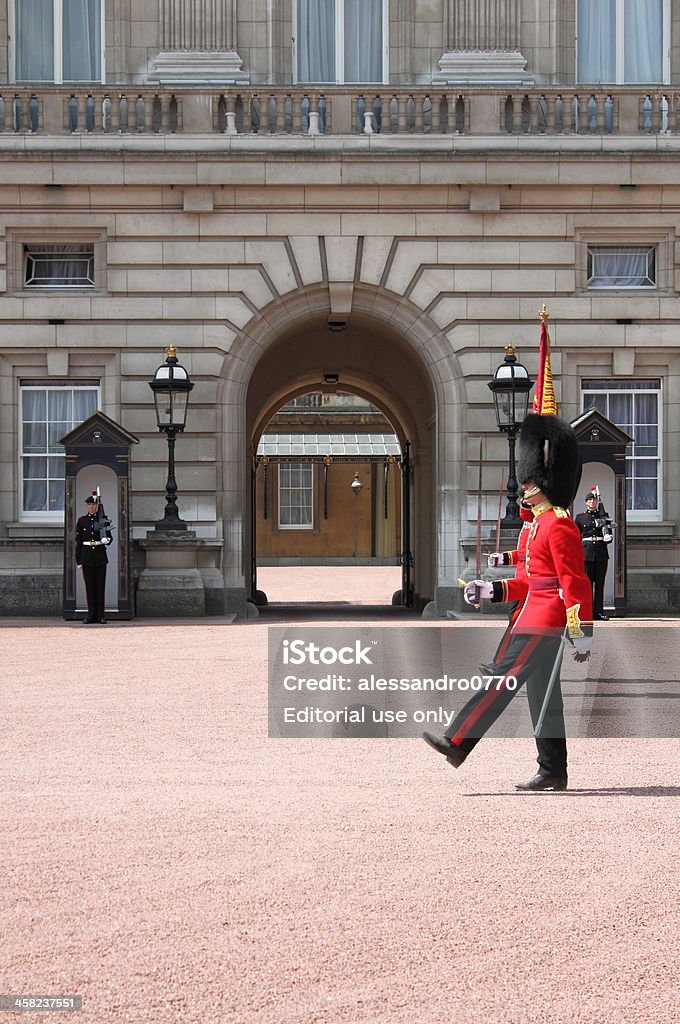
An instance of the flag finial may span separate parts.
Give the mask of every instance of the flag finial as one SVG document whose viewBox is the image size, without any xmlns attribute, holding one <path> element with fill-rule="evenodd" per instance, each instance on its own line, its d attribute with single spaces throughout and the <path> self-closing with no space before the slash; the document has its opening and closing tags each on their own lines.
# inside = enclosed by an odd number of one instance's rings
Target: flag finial
<svg viewBox="0 0 680 1024">
<path fill-rule="evenodd" d="M 539 318 L 541 323 L 545 324 L 549 318 L 549 313 L 544 302 L 539 313 Z"/>
</svg>

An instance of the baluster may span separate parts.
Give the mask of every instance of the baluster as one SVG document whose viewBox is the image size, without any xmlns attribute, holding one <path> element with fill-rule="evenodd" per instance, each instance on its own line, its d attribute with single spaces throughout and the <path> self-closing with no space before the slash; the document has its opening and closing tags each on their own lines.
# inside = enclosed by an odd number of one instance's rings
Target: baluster
<svg viewBox="0 0 680 1024">
<path fill-rule="evenodd" d="M 653 134 L 657 134 L 660 132 L 661 120 L 661 98 L 659 93 L 654 93 L 651 98 L 652 105 L 651 120 L 651 129 Z"/>
<path fill-rule="evenodd" d="M 398 95 L 398 105 L 397 128 L 397 132 L 400 134 L 405 134 L 408 129 L 408 97 L 403 93 Z"/>
<path fill-rule="evenodd" d="M 269 96 L 264 92 L 258 96 L 259 113 L 258 128 L 259 133 L 263 135 L 268 134 L 269 126 L 269 112 L 268 108 L 269 100 Z"/>
<path fill-rule="evenodd" d="M 605 101 L 606 97 L 602 94 L 598 94 L 595 98 L 596 115 L 595 119 L 596 123 L 596 134 L 605 134 Z"/>
<path fill-rule="evenodd" d="M 161 134 L 167 134 L 170 132 L 170 97 L 166 94 L 161 94 Z"/>
<path fill-rule="evenodd" d="M 416 134 L 422 134 L 424 130 L 424 97 L 420 96 L 415 101 L 415 121 L 414 126 Z"/>
<path fill-rule="evenodd" d="M 153 134 L 153 121 L 154 99 L 154 94 L 147 94 L 144 98 L 144 119 L 143 117 L 144 131 L 147 134 Z"/>
<path fill-rule="evenodd" d="M 441 125 L 441 111 L 440 107 L 441 103 L 441 96 L 436 94 L 430 96 L 431 104 L 431 129 L 432 133 L 440 133 Z"/>
<path fill-rule="evenodd" d="M 292 134 L 297 135 L 301 134 L 301 115 L 302 97 L 300 93 L 294 93 L 291 95 L 292 103 Z"/>
<path fill-rule="evenodd" d="M 4 97 L 1 93 L 0 96 L 0 133 L 4 133 L 6 129 L 6 105 Z"/>
<path fill-rule="evenodd" d="M 551 93 L 544 97 L 546 104 L 546 132 L 550 135 L 556 134 L 556 107 L 557 99 L 556 95 Z"/>
<path fill-rule="evenodd" d="M 668 131 L 671 133 L 676 133 L 678 129 L 678 118 L 677 114 L 678 94 L 670 92 L 667 94 L 668 110 Z"/>
<path fill-rule="evenodd" d="M 36 95 L 32 94 L 29 101 L 28 110 L 28 118 L 30 130 L 33 135 L 39 131 L 40 112 L 40 104 Z"/>
<path fill-rule="evenodd" d="M 534 134 L 538 133 L 539 123 L 539 97 L 535 94 L 529 94 L 529 115 L 528 134 Z"/>
<path fill-rule="evenodd" d="M 23 110 L 21 98 L 19 94 L 15 94 L 12 106 L 12 115 L 13 129 L 15 133 L 21 133 L 23 126 Z"/>
<path fill-rule="evenodd" d="M 274 98 L 274 130 L 276 134 L 283 134 L 285 131 L 285 97 L 277 94 Z"/>
<path fill-rule="evenodd" d="M 512 135 L 518 135 L 522 134 L 522 120 L 523 98 L 522 94 L 512 94 Z"/>
</svg>

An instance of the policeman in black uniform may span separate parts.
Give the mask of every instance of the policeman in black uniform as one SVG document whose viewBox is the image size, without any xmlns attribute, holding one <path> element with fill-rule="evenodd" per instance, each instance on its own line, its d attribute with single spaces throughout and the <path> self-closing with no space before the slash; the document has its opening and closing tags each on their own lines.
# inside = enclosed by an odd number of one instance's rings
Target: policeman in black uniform
<svg viewBox="0 0 680 1024">
<path fill-rule="evenodd" d="M 595 620 L 606 621 L 609 617 L 604 612 L 604 584 L 608 568 L 609 557 L 608 546 L 613 540 L 611 521 L 599 500 L 598 493 L 593 489 L 586 494 L 585 499 L 586 511 L 577 515 L 575 521 L 581 533 L 584 550 L 584 556 L 586 572 L 593 586 L 593 616 Z"/>
<path fill-rule="evenodd" d="M 111 531 L 101 523 L 99 515 L 99 499 L 95 493 L 85 499 L 88 509 L 87 514 L 79 518 L 76 525 L 76 564 L 82 566 L 87 598 L 88 614 L 84 620 L 85 624 L 100 623 L 105 624 L 105 587 L 108 558 L 106 548 L 112 541 Z"/>
</svg>

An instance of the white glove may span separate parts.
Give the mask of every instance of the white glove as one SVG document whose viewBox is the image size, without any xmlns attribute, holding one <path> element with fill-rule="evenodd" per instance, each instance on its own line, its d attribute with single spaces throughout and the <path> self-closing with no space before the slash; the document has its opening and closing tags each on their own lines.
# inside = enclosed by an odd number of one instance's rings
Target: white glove
<svg viewBox="0 0 680 1024">
<path fill-rule="evenodd" d="M 108 537 L 104 537 L 103 539 L 102 537 L 102 543 L 106 545 L 110 545 L 112 542 L 112 538 Z"/>
<path fill-rule="evenodd" d="M 493 584 L 489 582 L 478 580 L 474 580 L 467 584 L 464 591 L 464 598 L 465 602 L 471 605 L 478 606 L 479 602 L 482 598 L 490 599 L 493 595 Z"/>
<path fill-rule="evenodd" d="M 496 552 L 489 554 L 487 559 L 488 567 L 494 569 L 505 565 L 504 553 L 499 552 Z"/>
<path fill-rule="evenodd" d="M 590 657 L 590 650 L 593 638 L 588 636 L 570 638 L 570 642 L 573 646 L 575 650 L 573 656 L 575 661 L 582 662 L 588 660 Z"/>
<path fill-rule="evenodd" d="M 603 534 L 603 538 L 602 538 L 605 543 L 610 543 L 613 539 L 613 535 L 609 533 L 605 533 L 607 534 Z"/>
</svg>

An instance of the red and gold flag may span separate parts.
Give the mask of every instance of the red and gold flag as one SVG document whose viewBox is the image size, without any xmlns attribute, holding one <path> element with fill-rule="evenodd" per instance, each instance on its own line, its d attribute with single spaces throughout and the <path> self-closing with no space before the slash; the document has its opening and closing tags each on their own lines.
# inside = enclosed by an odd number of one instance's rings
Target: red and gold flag
<svg viewBox="0 0 680 1024">
<path fill-rule="evenodd" d="M 544 304 L 539 315 L 541 320 L 539 344 L 539 365 L 536 386 L 532 406 L 532 412 L 544 415 L 549 414 L 558 415 L 558 410 L 553 385 L 550 356 L 550 339 L 547 326 L 547 322 L 549 315 Z"/>
</svg>

